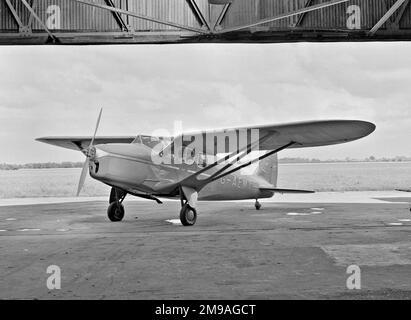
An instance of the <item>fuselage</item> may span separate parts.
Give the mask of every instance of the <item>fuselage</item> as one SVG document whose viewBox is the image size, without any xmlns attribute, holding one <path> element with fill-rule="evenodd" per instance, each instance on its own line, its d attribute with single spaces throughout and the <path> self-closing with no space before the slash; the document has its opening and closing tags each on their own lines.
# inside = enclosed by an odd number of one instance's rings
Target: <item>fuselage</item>
<svg viewBox="0 0 411 320">
<path fill-rule="evenodd" d="M 195 162 L 191 165 L 185 164 L 157 164 L 152 161 L 152 149 L 142 144 L 136 144 L 107 144 L 94 146 L 96 151 L 90 165 L 89 170 L 91 177 L 104 183 L 124 190 L 132 194 L 149 194 L 155 196 L 171 197 L 169 186 L 174 186 L 176 181 L 180 181 L 192 175 L 203 168 Z M 237 200 L 266 198 L 274 196 L 272 191 L 261 191 L 260 188 L 268 186 L 268 182 L 258 175 L 250 174 L 243 174 L 241 170 L 225 176 L 206 185 L 199 191 L 198 200 Z M 198 179 L 205 179 L 220 169 L 224 165 L 220 164 L 203 174 L 199 175 Z"/>
</svg>

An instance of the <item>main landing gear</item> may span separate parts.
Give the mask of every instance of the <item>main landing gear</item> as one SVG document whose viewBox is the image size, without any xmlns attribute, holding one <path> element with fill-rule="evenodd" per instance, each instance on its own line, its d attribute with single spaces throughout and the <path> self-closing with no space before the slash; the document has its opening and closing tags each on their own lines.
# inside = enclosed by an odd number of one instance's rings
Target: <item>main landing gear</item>
<svg viewBox="0 0 411 320">
<path fill-rule="evenodd" d="M 259 203 L 258 199 L 256 199 L 255 206 L 256 210 L 260 210 L 262 206 L 260 202 Z"/>
<path fill-rule="evenodd" d="M 196 223 L 197 217 L 197 212 L 194 207 L 196 203 L 197 199 L 197 192 L 192 189 L 182 187 L 180 190 L 181 204 L 180 216 L 180 220 L 183 226 L 192 226 Z M 118 222 L 124 219 L 125 211 L 124 207 L 122 203 L 128 193 L 118 188 L 113 187 L 110 192 L 109 205 L 107 212 L 108 217 L 110 221 L 114 222 Z M 152 196 L 144 196 L 144 198 L 155 200 L 159 203 L 161 203 L 160 200 Z"/>
<path fill-rule="evenodd" d="M 110 221 L 114 222 L 118 222 L 122 220 L 124 218 L 125 212 L 124 206 L 122 204 L 127 194 L 127 193 L 119 189 L 113 188 L 111 190 L 109 201 L 110 204 L 107 210 L 107 214 Z"/>
<path fill-rule="evenodd" d="M 197 214 L 196 209 L 191 207 L 188 203 L 185 203 L 182 207 L 180 211 L 180 220 L 183 226 L 193 226 L 195 223 L 197 219 Z"/>
<path fill-rule="evenodd" d="M 180 195 L 181 207 L 182 207 L 180 211 L 180 220 L 183 226 L 192 226 L 196 223 L 197 217 L 197 212 L 195 208 L 194 207 L 197 200 L 197 192 L 194 190 L 189 188 L 181 187 L 180 188 Z M 193 206 L 189 205 L 193 203 Z"/>
</svg>

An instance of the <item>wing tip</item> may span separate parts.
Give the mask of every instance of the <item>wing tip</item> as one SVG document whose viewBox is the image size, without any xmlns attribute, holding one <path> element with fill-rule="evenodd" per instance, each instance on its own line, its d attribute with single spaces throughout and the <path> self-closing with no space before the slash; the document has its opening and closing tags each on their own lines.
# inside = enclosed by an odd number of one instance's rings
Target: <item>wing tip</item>
<svg viewBox="0 0 411 320">
<path fill-rule="evenodd" d="M 377 126 L 373 123 L 372 122 L 359 120 L 359 123 L 361 123 L 366 131 L 367 131 L 367 135 L 371 134 L 372 133 L 376 130 Z"/>
<path fill-rule="evenodd" d="M 35 138 L 35 141 L 45 143 L 47 143 L 47 139 L 49 138 L 46 137 L 38 137 L 40 138 Z"/>
</svg>

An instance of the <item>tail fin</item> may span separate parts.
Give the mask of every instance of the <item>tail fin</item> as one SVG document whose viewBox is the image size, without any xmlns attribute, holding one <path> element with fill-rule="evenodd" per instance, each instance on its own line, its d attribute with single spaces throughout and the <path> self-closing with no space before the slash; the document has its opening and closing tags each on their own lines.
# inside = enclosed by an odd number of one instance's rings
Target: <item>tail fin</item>
<svg viewBox="0 0 411 320">
<path fill-rule="evenodd" d="M 275 187 L 277 186 L 278 172 L 278 159 L 277 154 L 274 154 L 262 160 L 258 163 L 258 167 L 255 174 L 263 178 L 273 186 Z"/>
</svg>

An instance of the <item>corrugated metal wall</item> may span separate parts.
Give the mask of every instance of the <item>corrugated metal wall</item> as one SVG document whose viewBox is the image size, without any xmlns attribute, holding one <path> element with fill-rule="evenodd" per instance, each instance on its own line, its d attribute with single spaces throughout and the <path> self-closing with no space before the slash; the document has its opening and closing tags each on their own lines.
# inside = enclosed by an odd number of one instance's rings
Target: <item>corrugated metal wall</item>
<svg viewBox="0 0 411 320">
<path fill-rule="evenodd" d="M 34 0 L 36 12 L 42 20 L 53 29 L 58 29 L 64 31 L 121 31 L 111 12 L 97 8 L 83 5 L 71 0 Z M 354 5 L 359 7 L 361 12 L 361 29 L 369 29 L 385 14 L 389 7 L 394 4 L 396 0 L 353 0 L 349 2 L 313 12 L 307 13 L 299 27 L 313 29 L 346 29 L 349 15 L 347 11 L 348 7 Z M 238 26 L 299 9 L 304 7 L 307 0 L 236 0 L 230 7 L 222 24 L 223 28 Z M 200 27 L 200 24 L 186 0 L 113 0 L 114 4 L 119 8 L 156 18 L 165 20 L 193 27 Z M 122 17 L 137 31 L 158 31 L 179 30 L 176 28 L 131 17 Z M 0 32 L 18 31 L 18 26 L 4 0 L 0 0 Z M 207 20 L 215 21 L 224 7 L 220 5 L 209 5 L 207 0 L 195 0 Z M 264 25 L 274 29 L 286 30 L 297 21 L 299 17 L 293 17 Z M 22 20 L 23 24 L 27 24 L 30 14 L 20 0 L 11 0 Z M 400 24 L 401 28 L 411 29 L 411 10 L 409 6 L 406 10 Z M 42 30 L 40 24 L 33 19 L 32 30 Z M 330 0 L 313 0 L 312 4 L 324 3 Z M 87 0 L 95 3 L 106 4 L 104 0 Z"/>
</svg>

